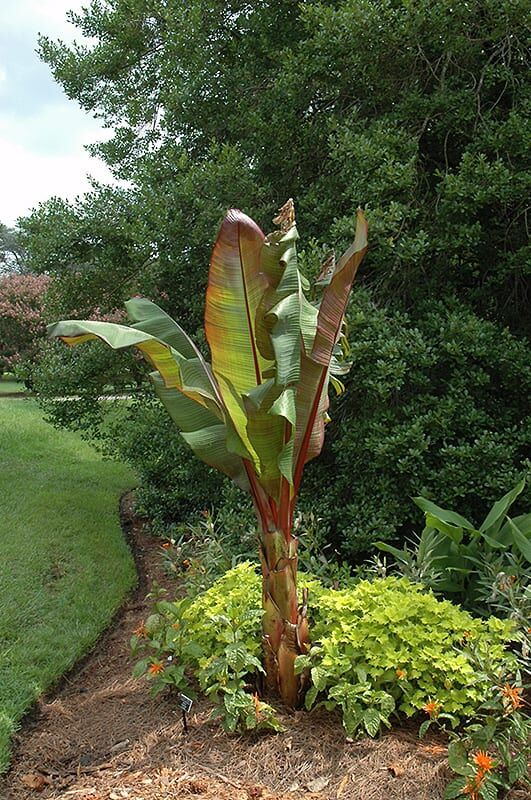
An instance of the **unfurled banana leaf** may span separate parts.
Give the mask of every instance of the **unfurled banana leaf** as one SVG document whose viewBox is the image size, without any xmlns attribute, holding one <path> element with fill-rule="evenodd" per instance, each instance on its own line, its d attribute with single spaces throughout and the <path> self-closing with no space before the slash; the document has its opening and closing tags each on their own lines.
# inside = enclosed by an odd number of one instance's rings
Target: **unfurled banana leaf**
<svg viewBox="0 0 531 800">
<path fill-rule="evenodd" d="M 312 302 L 305 296 L 310 284 L 298 271 L 294 208 L 291 200 L 284 205 L 275 221 L 281 228 L 266 236 L 242 211 L 230 210 L 222 223 L 211 257 L 206 296 L 205 329 L 212 360 L 210 365 L 180 326 L 164 311 L 145 298 L 132 298 L 126 305 L 132 327 L 100 322 L 65 321 L 50 326 L 49 334 L 71 345 L 98 338 L 114 349 L 133 347 L 140 350 L 155 371 L 150 374 L 157 394 L 192 450 L 206 463 L 222 471 L 252 495 L 258 518 L 263 582 L 265 660 L 270 683 L 278 688 L 287 704 L 296 705 L 301 699 L 302 681 L 293 668 L 295 657 L 306 649 L 308 624 L 304 614 L 298 609 L 296 589 L 297 539 L 292 532 L 294 508 L 304 464 L 321 451 L 328 408 L 328 387 L 331 375 L 344 374 L 348 369 L 340 339 L 347 302 L 356 271 L 367 247 L 367 228 L 362 212 L 358 212 L 355 242 L 337 263 L 331 257 L 318 282 L 323 289 L 320 305 Z M 343 386 L 334 378 L 337 390 Z"/>
</svg>

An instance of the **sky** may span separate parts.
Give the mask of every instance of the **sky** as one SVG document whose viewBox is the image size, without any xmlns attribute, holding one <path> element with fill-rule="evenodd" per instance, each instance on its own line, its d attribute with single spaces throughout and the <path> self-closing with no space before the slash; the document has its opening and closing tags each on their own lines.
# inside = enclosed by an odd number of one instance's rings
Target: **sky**
<svg viewBox="0 0 531 800">
<path fill-rule="evenodd" d="M 79 10 L 86 0 L 0 0 L 0 222 L 13 227 L 18 216 L 24 216 L 35 206 L 53 196 L 72 199 L 90 189 L 86 174 L 106 183 L 112 180 L 109 171 L 102 162 L 88 155 L 83 145 L 107 139 L 110 133 L 102 129 L 101 124 L 80 108 L 75 101 L 68 99 L 59 85 L 55 83 L 48 66 L 39 60 L 36 51 L 38 32 L 68 42 L 81 38 L 76 28 L 66 20 L 66 10 Z"/>
</svg>

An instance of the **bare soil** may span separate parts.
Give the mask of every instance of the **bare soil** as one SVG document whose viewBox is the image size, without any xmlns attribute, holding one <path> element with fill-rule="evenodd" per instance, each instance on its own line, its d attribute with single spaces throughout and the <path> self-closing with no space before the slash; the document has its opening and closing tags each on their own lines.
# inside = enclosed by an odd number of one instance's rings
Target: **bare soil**
<svg viewBox="0 0 531 800">
<path fill-rule="evenodd" d="M 184 735 L 181 715 L 171 694 L 150 699 L 147 682 L 131 678 L 132 661 L 128 644 L 132 632 L 149 614 L 149 602 L 144 599 L 153 581 L 174 588 L 161 567 L 160 541 L 150 536 L 135 518 L 129 495 L 122 503 L 122 524 L 131 542 L 139 573 L 139 586 L 96 647 L 28 716 L 16 738 L 11 771 L 0 783 L 0 800 L 56 799 L 89 800 L 185 800 L 367 800 L 441 800 L 444 787 L 451 776 L 447 765 L 445 740 L 435 735 L 419 742 L 416 727 L 396 729 L 378 739 L 346 740 L 337 716 L 322 711 L 282 713 L 287 732 L 274 735 L 228 736 L 211 717 L 212 705 L 205 700 L 195 703 L 189 717 L 189 732 Z M 514 792 L 513 800 L 526 800 L 523 793 Z"/>
</svg>

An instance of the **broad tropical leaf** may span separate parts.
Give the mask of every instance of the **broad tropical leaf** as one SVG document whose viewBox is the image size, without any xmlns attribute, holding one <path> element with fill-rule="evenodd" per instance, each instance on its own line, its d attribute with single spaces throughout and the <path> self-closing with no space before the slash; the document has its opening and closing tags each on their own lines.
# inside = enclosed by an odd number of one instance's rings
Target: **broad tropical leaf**
<svg viewBox="0 0 531 800">
<path fill-rule="evenodd" d="M 489 513 L 482 524 L 479 529 L 482 533 L 484 532 L 491 536 L 496 536 L 501 528 L 508 510 L 518 496 L 524 490 L 526 482 L 524 477 L 507 494 L 494 504 Z"/>
<path fill-rule="evenodd" d="M 249 491 L 249 484 L 245 469 L 241 458 L 228 450 L 226 442 L 227 438 L 227 430 L 225 425 L 210 411 L 174 389 L 166 387 L 158 372 L 152 372 L 150 376 L 157 395 L 180 431 L 182 436 L 197 456 L 211 466 L 216 468 L 230 477 L 245 491 Z"/>
<path fill-rule="evenodd" d="M 145 358 L 160 374 L 166 387 L 177 389 L 191 399 L 211 410 L 222 420 L 223 412 L 214 394 L 213 388 L 198 359 L 186 359 L 169 345 L 149 334 L 123 325 L 103 322 L 68 320 L 48 326 L 48 336 L 58 338 L 72 346 L 94 339 L 98 339 L 109 345 L 113 349 L 123 349 L 133 347 L 141 351 Z"/>
<path fill-rule="evenodd" d="M 329 282 L 324 291 L 319 310 L 316 335 L 311 357 L 314 361 L 328 367 L 334 347 L 338 340 L 351 289 L 358 267 L 362 260 L 367 249 L 367 224 L 362 211 L 358 209 L 355 239 L 351 247 L 344 253 L 335 266 L 335 270 Z"/>
<path fill-rule="evenodd" d="M 255 333 L 256 312 L 267 285 L 266 277 L 260 268 L 260 256 L 264 234 L 252 220 L 240 211 L 230 210 L 222 223 L 213 251 L 209 271 L 205 310 L 205 333 L 210 348 L 214 377 L 221 375 L 228 379 L 240 395 L 263 382 L 263 372 L 272 367 L 272 362 L 263 358 L 258 348 Z"/>
</svg>

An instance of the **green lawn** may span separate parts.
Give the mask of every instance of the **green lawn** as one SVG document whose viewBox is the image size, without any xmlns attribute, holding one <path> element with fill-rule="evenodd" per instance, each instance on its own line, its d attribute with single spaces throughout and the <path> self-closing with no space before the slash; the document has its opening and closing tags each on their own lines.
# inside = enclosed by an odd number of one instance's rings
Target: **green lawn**
<svg viewBox="0 0 531 800">
<path fill-rule="evenodd" d="M 0 394 L 12 393 L 17 392 L 24 392 L 25 388 L 23 384 L 13 379 L 0 378 Z"/>
<path fill-rule="evenodd" d="M 9 756 L 9 739 L 19 720 L 40 694 L 90 649 L 136 580 L 133 560 L 121 534 L 118 515 L 118 500 L 121 493 L 135 483 L 134 474 L 123 465 L 102 461 L 95 451 L 74 434 L 56 430 L 43 422 L 37 405 L 32 400 L 4 398 L 0 403 L 0 772 L 7 768 Z"/>
</svg>

